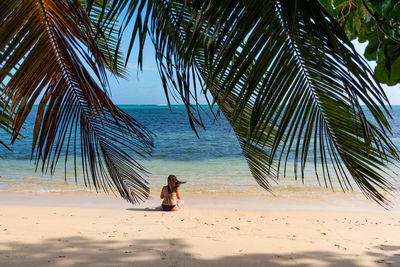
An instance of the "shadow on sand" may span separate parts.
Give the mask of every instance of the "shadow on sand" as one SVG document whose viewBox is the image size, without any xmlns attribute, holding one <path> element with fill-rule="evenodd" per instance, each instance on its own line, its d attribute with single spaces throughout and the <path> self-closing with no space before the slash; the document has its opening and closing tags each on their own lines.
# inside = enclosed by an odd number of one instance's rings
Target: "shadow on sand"
<svg viewBox="0 0 400 267">
<path fill-rule="evenodd" d="M 201 266 L 290 266 L 359 266 L 357 259 L 365 255 L 339 254 L 323 251 L 309 251 L 298 253 L 266 254 L 247 254 L 243 252 L 237 252 L 233 255 L 219 258 L 206 259 L 200 258 L 196 255 L 189 253 L 190 247 L 179 239 L 135 240 L 117 241 L 109 240 L 97 241 L 77 236 L 52 239 L 46 239 L 39 243 L 18 242 L 4 243 L 0 241 L 0 266 L 53 266 L 57 265 L 76 266 Z M 382 266 L 400 266 L 400 246 L 382 246 L 376 247 L 375 251 L 382 251 L 382 253 L 364 253 L 373 259 L 373 265 Z"/>
<path fill-rule="evenodd" d="M 156 206 L 158 207 L 154 207 L 138 208 L 128 208 L 125 210 L 130 211 L 157 211 L 162 212 L 161 206 Z"/>
</svg>

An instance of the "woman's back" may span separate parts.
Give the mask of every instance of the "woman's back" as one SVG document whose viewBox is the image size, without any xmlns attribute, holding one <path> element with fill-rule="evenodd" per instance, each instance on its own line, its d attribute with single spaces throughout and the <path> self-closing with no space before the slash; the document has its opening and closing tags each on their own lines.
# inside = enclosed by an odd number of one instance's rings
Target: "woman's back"
<svg viewBox="0 0 400 267">
<path fill-rule="evenodd" d="M 168 186 L 164 186 L 162 190 L 163 190 L 162 195 L 163 193 L 164 199 L 162 204 L 167 205 L 176 205 L 177 203 L 177 193 L 175 192 L 171 192 L 168 188 Z"/>
</svg>

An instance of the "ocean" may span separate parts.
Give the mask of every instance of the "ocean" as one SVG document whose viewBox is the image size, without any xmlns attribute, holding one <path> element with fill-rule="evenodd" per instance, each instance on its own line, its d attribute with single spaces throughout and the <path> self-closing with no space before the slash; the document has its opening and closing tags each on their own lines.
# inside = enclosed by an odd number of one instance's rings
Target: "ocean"
<svg viewBox="0 0 400 267">
<path fill-rule="evenodd" d="M 187 181 L 182 190 L 193 193 L 236 193 L 269 194 L 253 179 L 234 133 L 225 119 L 221 114 L 216 120 L 205 106 L 202 116 L 206 129 L 205 131 L 198 127 L 199 139 L 189 125 L 186 110 L 183 106 L 172 106 L 172 113 L 166 105 L 125 105 L 120 107 L 126 112 L 145 125 L 156 135 L 154 151 L 151 160 L 141 162 L 151 174 L 146 178 L 149 183 L 152 193 L 156 194 L 166 182 L 168 174 L 174 174 L 181 180 Z M 0 147 L 0 191 L 23 192 L 53 192 L 76 191 L 90 191 L 95 189 L 84 186 L 82 176 L 78 177 L 77 184 L 75 180 L 71 157 L 65 169 L 61 159 L 54 175 L 44 174 L 35 171 L 34 162 L 30 160 L 33 125 L 36 111 L 34 109 L 28 118 L 23 131 L 24 138 L 12 146 L 13 152 Z M 304 182 L 294 177 L 292 164 L 289 160 L 287 176 L 280 178 L 277 182 L 271 181 L 274 192 L 295 192 L 299 191 L 318 192 L 327 190 L 317 182 L 312 162 L 306 169 Z M 400 106 L 393 106 L 391 124 L 393 132 L 392 139 L 396 145 L 400 146 Z M 400 179 L 395 174 L 389 178 L 396 188 L 400 188 Z M 0 138 L 5 141 L 9 137 L 0 131 Z M 78 164 L 78 172 L 81 172 L 81 168 Z M 337 189 L 337 184 L 333 186 Z"/>
</svg>

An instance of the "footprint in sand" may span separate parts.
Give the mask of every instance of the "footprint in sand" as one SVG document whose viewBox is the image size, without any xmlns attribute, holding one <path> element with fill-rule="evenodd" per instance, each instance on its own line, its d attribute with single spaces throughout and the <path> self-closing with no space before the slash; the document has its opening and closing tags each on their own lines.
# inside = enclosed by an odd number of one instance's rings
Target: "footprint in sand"
<svg viewBox="0 0 400 267">
<path fill-rule="evenodd" d="M 165 252 L 164 251 L 160 251 L 160 256 L 161 260 L 165 260 L 166 256 L 167 256 Z"/>
<path fill-rule="evenodd" d="M 338 248 L 338 249 L 347 250 L 347 248 L 342 246 L 338 244 L 334 244 L 334 246 Z"/>
</svg>

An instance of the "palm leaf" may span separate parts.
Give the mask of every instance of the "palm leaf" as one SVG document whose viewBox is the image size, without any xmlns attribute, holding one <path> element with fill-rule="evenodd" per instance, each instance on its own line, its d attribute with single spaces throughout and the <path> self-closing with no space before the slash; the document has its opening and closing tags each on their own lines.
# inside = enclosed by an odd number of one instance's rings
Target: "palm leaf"
<svg viewBox="0 0 400 267">
<path fill-rule="evenodd" d="M 12 115 L 9 113 L 10 109 L 8 100 L 3 93 L 3 89 L 4 88 L 0 87 L 0 131 L 3 131 L 7 133 L 11 136 L 11 131 L 12 127 L 13 119 Z M 4 141 L 0 139 L 0 145 L 1 145 L 9 150 L 11 150 L 9 146 Z"/>
<path fill-rule="evenodd" d="M 12 96 L 10 97 L 4 94 L 4 83 L 0 83 L 0 131 L 4 131 L 11 141 L 12 133 L 12 127 L 14 118 L 14 114 L 10 114 Z M 8 141 L 4 141 L 0 139 L 0 145 L 11 151 L 12 150 L 9 145 L 6 144 L 10 142 Z M 13 73 L 9 73 L 7 79 L 11 79 Z M 19 141 L 22 136 L 23 137 L 20 133 L 17 139 L 19 139 Z M 14 71 L 16 70 L 14 67 Z"/>
<path fill-rule="evenodd" d="M 111 2 L 106 0 L 102 0 L 90 1 L 80 0 L 82 5 L 87 11 L 87 13 L 90 18 L 93 31 L 93 38 L 96 42 L 99 50 L 104 56 L 105 62 L 105 66 L 115 75 L 122 78 L 127 78 L 127 73 L 125 67 L 125 60 L 120 50 L 119 29 L 114 26 L 119 24 L 118 20 L 115 19 L 109 20 L 107 24 L 103 23 L 105 20 L 104 15 L 111 13 Z"/>
<path fill-rule="evenodd" d="M 14 142 L 35 101 L 39 101 L 34 130 L 32 152 L 37 166 L 44 172 L 49 171 L 53 173 L 60 156 L 64 153 L 66 161 L 69 153 L 73 153 L 75 166 L 77 156 L 81 153 L 85 184 L 93 184 L 96 190 L 108 190 L 117 189 L 122 197 L 133 203 L 148 196 L 149 190 L 143 177 L 146 172 L 134 158 L 145 157 L 150 153 L 152 145 L 152 137 L 148 130 L 113 104 L 104 89 L 107 85 L 106 71 L 103 65 L 106 61 L 94 38 L 91 22 L 78 0 L 32 0 L 24 1 L 6 0 L 0 2 L 0 19 L 2 23 L 0 27 L 0 45 L 1 57 L 0 81 L 5 83 L 4 94 L 12 99 L 10 114 L 15 114 L 13 122 L 13 140 Z M 94 73 L 96 79 L 92 78 L 87 67 Z M 5 78 L 11 73 L 13 74 L 11 79 Z M 81 146 L 76 143 L 80 138 Z M 78 172 L 75 167 L 75 179 Z"/>
<path fill-rule="evenodd" d="M 281 171 L 286 172 L 286 164 L 293 153 L 294 174 L 303 178 L 306 164 L 313 162 L 318 179 L 322 177 L 326 186 L 332 183 L 332 177 L 337 178 L 343 190 L 351 188 L 353 180 L 366 196 L 380 203 L 384 203 L 386 199 L 383 193 L 391 190 L 392 186 L 383 176 L 388 170 L 387 163 L 398 160 L 398 151 L 389 138 L 391 131 L 387 118 L 391 116 L 386 106 L 389 102 L 383 90 L 375 80 L 369 67 L 359 56 L 339 25 L 317 0 L 223 1 L 128 1 L 115 0 L 113 5 L 130 14 L 138 13 L 134 22 L 137 26 L 132 39 L 138 38 L 140 44 L 144 43 L 146 36 L 150 37 L 156 48 L 158 64 L 166 94 L 174 90 L 188 108 L 191 125 L 202 121 L 192 110 L 192 104 L 196 104 L 199 91 L 195 85 L 202 84 L 201 94 L 209 91 L 235 131 L 254 177 L 264 188 L 269 188 L 269 178 L 278 178 Z M 371 119 L 367 119 L 362 103 L 371 115 Z"/>
</svg>

